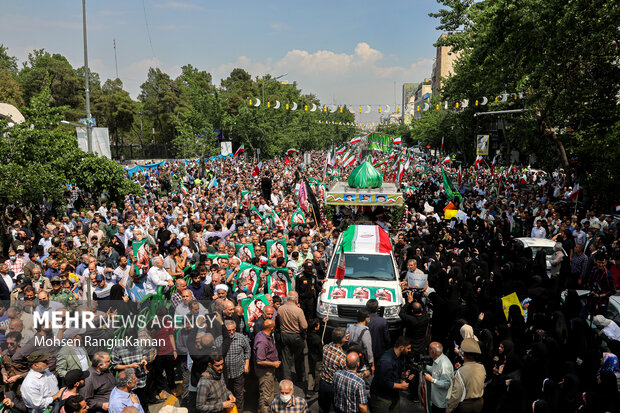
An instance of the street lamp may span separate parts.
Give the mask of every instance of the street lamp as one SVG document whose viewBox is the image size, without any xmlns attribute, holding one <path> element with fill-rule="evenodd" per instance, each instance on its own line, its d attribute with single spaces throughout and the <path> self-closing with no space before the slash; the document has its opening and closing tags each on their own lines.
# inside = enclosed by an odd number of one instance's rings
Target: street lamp
<svg viewBox="0 0 620 413">
<path fill-rule="evenodd" d="M 275 81 L 287 75 L 289 73 L 284 73 L 286 74 L 283 74 L 274 78 L 272 78 L 265 80 L 263 75 L 262 90 L 262 102 L 266 101 L 265 100 L 265 94 L 264 87 L 265 83 L 269 83 L 270 82 Z"/>
<path fill-rule="evenodd" d="M 82 0 L 83 16 L 83 32 L 84 54 L 84 66 L 85 88 L 86 112 L 86 120 L 87 142 L 87 148 L 89 153 L 92 153 L 92 120 L 90 108 L 89 73 L 88 61 L 87 42 L 86 17 L 85 0 Z"/>
<path fill-rule="evenodd" d="M 62 124 L 69 125 L 77 127 L 85 127 L 88 125 L 75 123 L 74 122 L 70 122 L 65 120 L 61 120 L 60 123 Z"/>
</svg>

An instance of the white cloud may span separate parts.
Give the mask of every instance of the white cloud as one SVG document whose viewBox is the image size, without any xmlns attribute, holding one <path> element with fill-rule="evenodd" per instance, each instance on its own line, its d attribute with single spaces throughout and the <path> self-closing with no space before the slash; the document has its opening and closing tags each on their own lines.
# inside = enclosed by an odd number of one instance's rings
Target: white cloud
<svg viewBox="0 0 620 413">
<path fill-rule="evenodd" d="M 296 81 L 305 93 L 312 93 L 318 96 L 324 104 L 346 104 L 356 109 L 361 105 L 399 105 L 402 82 L 419 82 L 430 75 L 433 62 L 433 58 L 426 58 L 403 65 L 394 64 L 395 59 L 371 47 L 368 43 L 360 42 L 353 49 L 352 53 L 339 53 L 329 50 L 310 51 L 297 49 L 291 50 L 280 59 L 273 62 L 269 60 L 262 62 L 255 61 L 245 56 L 241 56 L 234 62 L 220 65 L 213 73 L 215 79 L 226 77 L 234 67 L 244 68 L 254 77 L 269 73 L 274 74 L 289 73 L 284 80 Z M 373 107 L 373 113 L 363 117 L 377 120 L 378 114 Z"/>
</svg>

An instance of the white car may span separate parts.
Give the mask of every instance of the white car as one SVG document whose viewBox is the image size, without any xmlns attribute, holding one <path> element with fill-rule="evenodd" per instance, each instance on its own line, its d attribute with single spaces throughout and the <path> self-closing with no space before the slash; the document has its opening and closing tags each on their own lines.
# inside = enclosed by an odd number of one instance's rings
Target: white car
<svg viewBox="0 0 620 413">
<path fill-rule="evenodd" d="M 522 245 L 525 248 L 530 248 L 532 251 L 532 257 L 535 258 L 538 252 L 542 250 L 546 256 L 546 265 L 547 275 L 550 275 L 551 265 L 550 261 L 554 253 L 553 249 L 556 243 L 556 242 L 549 239 L 544 238 L 522 237 L 520 238 L 516 238 L 515 241 Z M 565 251 L 563 250 L 564 254 L 567 255 Z"/>
</svg>

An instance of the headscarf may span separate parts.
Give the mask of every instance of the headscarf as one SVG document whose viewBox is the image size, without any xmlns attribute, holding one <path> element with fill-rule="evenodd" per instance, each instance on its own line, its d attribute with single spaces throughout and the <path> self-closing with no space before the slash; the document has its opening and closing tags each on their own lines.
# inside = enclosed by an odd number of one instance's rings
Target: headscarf
<svg viewBox="0 0 620 413">
<path fill-rule="evenodd" d="M 613 373 L 616 377 L 617 385 L 620 386 L 620 366 L 618 358 L 615 354 L 607 352 L 603 352 L 603 363 L 599 371 L 599 376 L 602 371 L 609 371 Z"/>
<path fill-rule="evenodd" d="M 473 339 L 477 342 L 478 342 L 478 338 L 474 335 L 473 329 L 470 325 L 466 324 L 464 324 L 460 329 L 460 333 L 463 339 L 469 338 Z"/>
</svg>

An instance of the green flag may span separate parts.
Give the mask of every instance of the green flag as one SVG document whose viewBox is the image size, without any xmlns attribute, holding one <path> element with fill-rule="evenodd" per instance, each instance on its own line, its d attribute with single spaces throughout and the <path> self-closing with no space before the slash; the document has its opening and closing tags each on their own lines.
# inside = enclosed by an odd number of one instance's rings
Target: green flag
<svg viewBox="0 0 620 413">
<path fill-rule="evenodd" d="M 261 221 L 264 221 L 266 217 L 263 216 L 258 210 L 255 206 L 253 206 L 249 209 L 252 211 L 259 217 Z"/>
<path fill-rule="evenodd" d="M 460 193 L 456 190 L 453 184 L 445 172 L 443 168 L 443 166 L 441 166 L 442 175 L 444 186 L 444 191 L 445 189 L 447 195 L 450 200 L 454 199 L 455 197 L 459 199 L 459 202 L 462 202 L 462 197 Z"/>
</svg>

